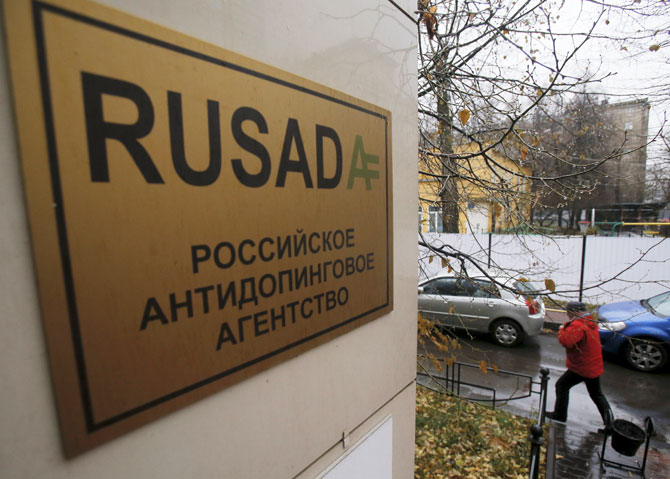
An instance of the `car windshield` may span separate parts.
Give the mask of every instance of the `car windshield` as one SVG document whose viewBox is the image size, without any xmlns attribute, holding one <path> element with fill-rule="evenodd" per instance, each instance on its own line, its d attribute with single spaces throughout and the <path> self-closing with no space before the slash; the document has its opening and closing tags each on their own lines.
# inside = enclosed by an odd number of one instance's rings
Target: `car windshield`
<svg viewBox="0 0 670 479">
<path fill-rule="evenodd" d="M 669 292 L 663 293 L 648 299 L 644 303 L 651 311 L 659 316 L 665 317 L 670 316 L 670 290 Z"/>
</svg>

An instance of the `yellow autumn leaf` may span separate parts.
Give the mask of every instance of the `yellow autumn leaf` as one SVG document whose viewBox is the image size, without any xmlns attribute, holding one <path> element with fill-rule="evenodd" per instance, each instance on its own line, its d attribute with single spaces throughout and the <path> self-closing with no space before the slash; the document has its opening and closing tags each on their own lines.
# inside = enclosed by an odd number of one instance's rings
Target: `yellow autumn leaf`
<svg viewBox="0 0 670 479">
<path fill-rule="evenodd" d="M 649 46 L 649 50 L 653 52 L 658 51 L 660 49 L 660 45 L 656 44 Z"/>
<path fill-rule="evenodd" d="M 546 279 L 545 280 L 545 288 L 550 291 L 553 292 L 555 292 L 556 286 L 555 282 L 552 280 L 548 278 Z"/>
<path fill-rule="evenodd" d="M 470 111 L 466 109 L 465 109 L 458 112 L 458 117 L 462 125 L 465 125 L 468 121 L 470 117 Z"/>
<path fill-rule="evenodd" d="M 480 371 L 484 374 L 487 374 L 488 370 L 487 369 L 487 365 L 485 360 L 481 360 L 479 363 L 479 367 Z"/>
<path fill-rule="evenodd" d="M 528 149 L 525 147 L 524 146 L 521 150 L 521 157 L 522 161 L 525 161 L 527 157 L 528 153 Z"/>
<path fill-rule="evenodd" d="M 449 264 L 449 260 L 445 259 L 446 258 L 441 258 L 442 269 L 448 266 Z"/>
<path fill-rule="evenodd" d="M 435 257 L 431 256 L 429 258 L 429 264 L 431 264 L 433 262 L 434 258 Z"/>
</svg>

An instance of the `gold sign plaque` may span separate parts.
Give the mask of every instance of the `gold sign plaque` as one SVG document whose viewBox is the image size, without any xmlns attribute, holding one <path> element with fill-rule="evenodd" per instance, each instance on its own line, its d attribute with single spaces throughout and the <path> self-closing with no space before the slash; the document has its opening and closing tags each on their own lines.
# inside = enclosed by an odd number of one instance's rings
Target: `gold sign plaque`
<svg viewBox="0 0 670 479">
<path fill-rule="evenodd" d="M 391 113 L 336 91 L 125 14 L 86 1 L 5 1 L 4 7 L 20 147 L 42 311 L 65 454 L 71 456 L 201 398 L 381 316 L 392 309 Z"/>
</svg>

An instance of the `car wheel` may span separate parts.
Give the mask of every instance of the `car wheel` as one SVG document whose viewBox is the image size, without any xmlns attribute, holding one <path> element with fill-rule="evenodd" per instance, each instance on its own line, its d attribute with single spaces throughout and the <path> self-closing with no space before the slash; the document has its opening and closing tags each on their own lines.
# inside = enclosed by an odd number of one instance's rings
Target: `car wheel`
<svg viewBox="0 0 670 479">
<path fill-rule="evenodd" d="M 625 358 L 629 365 L 640 371 L 647 372 L 654 372 L 664 367 L 668 359 L 668 353 L 663 345 L 652 340 L 632 339 L 626 343 L 624 351 Z"/>
<path fill-rule="evenodd" d="M 515 321 L 504 319 L 495 322 L 492 327 L 491 332 L 493 341 L 501 346 L 510 347 L 516 346 L 522 342 L 524 338 L 524 334 L 520 326 Z"/>
</svg>

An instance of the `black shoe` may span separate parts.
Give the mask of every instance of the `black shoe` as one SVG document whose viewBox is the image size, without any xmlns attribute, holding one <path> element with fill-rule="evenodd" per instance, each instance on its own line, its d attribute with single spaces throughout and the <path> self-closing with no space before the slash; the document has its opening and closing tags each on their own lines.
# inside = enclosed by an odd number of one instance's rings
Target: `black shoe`
<svg viewBox="0 0 670 479">
<path fill-rule="evenodd" d="M 566 419 L 568 418 L 563 418 L 556 416 L 554 412 L 546 412 L 545 414 L 545 418 L 551 419 L 551 420 L 559 422 L 566 422 Z"/>
</svg>

